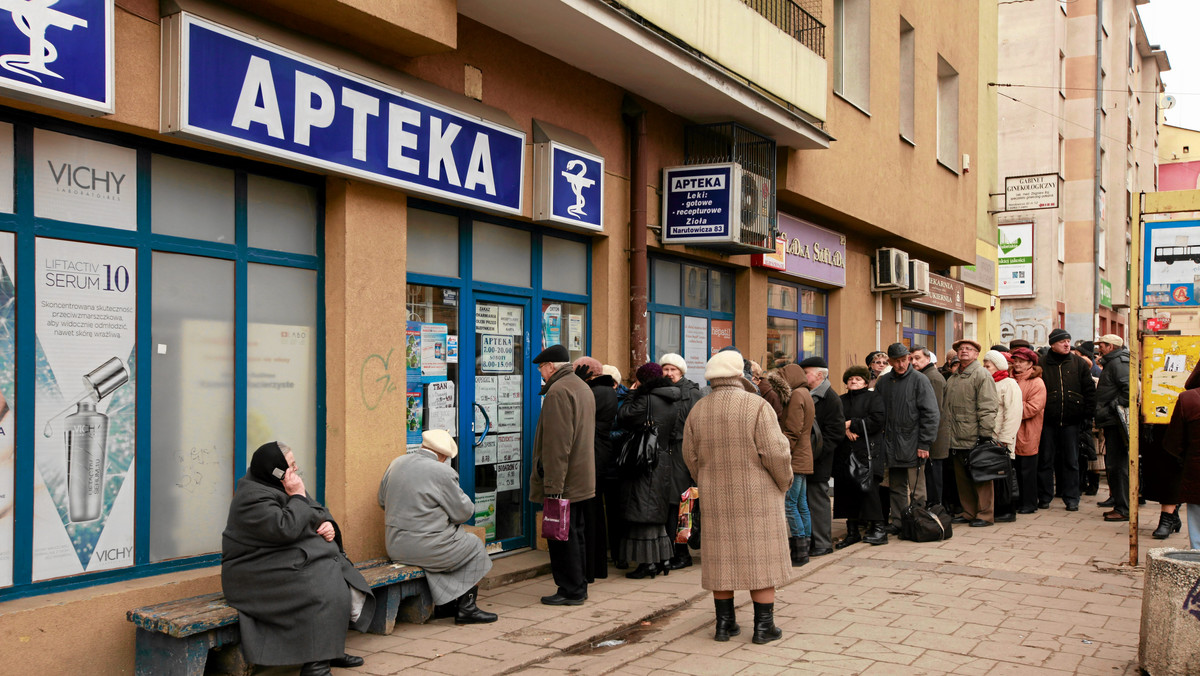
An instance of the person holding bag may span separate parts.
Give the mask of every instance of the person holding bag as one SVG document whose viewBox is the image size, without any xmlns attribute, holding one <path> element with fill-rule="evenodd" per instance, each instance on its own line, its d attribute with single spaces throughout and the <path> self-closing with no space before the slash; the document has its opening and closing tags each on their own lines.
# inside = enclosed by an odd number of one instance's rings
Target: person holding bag
<svg viewBox="0 0 1200 676">
<path fill-rule="evenodd" d="M 1007 450 L 1010 460 L 1015 461 L 1015 445 L 1023 414 L 1021 388 L 1010 375 L 1008 361 L 1004 354 L 996 350 L 989 350 L 984 356 L 983 364 L 991 375 L 995 384 L 998 398 L 998 408 L 995 426 L 997 441 Z M 1001 522 L 1012 522 L 1016 520 L 1016 504 L 1012 494 L 1013 478 L 1011 475 L 994 481 L 993 492 L 995 499 L 995 520 Z"/>
<path fill-rule="evenodd" d="M 844 371 L 843 380 L 848 392 L 840 396 L 846 420 L 845 433 L 838 446 L 834 460 L 834 518 L 847 518 L 847 537 L 835 545 L 835 549 L 841 549 L 861 541 L 874 545 L 882 545 L 888 542 L 878 487 L 886 466 L 879 435 L 883 429 L 886 413 L 883 401 L 875 392 L 868 389 L 869 372 L 866 367 L 854 365 Z M 868 529 L 865 537 L 859 532 L 860 524 Z M 858 469 L 852 470 L 852 464 L 856 464 Z M 865 476 L 857 475 L 865 469 Z"/>
<path fill-rule="evenodd" d="M 669 562 L 674 554 L 674 527 L 669 535 L 666 528 L 672 497 L 678 506 L 679 494 L 673 495 L 672 473 L 673 469 L 669 448 L 679 414 L 680 389 L 667 378 L 658 364 L 652 362 L 640 366 L 635 373 L 636 381 L 627 401 L 617 412 L 616 427 L 628 431 L 630 435 L 621 451 L 621 459 L 632 455 L 654 454 L 645 461 L 623 463 L 627 472 L 622 481 L 621 490 L 627 532 L 618 552 L 621 560 L 638 562 L 636 569 L 625 574 L 630 579 L 654 578 L 658 573 L 668 574 L 671 568 Z M 678 510 L 676 506 L 672 522 L 677 518 Z"/>
<path fill-rule="evenodd" d="M 954 517 L 954 523 L 968 523 L 972 527 L 986 527 L 994 525 L 994 494 L 992 480 L 975 481 L 969 469 L 969 454 L 981 439 L 989 439 L 995 436 L 999 400 L 994 379 L 978 361 L 981 348 L 979 343 L 970 339 L 962 339 L 953 344 L 959 358 L 959 367 L 947 380 L 941 415 L 948 416 L 950 427 L 950 444 L 959 496 L 963 511 L 961 515 Z"/>
</svg>

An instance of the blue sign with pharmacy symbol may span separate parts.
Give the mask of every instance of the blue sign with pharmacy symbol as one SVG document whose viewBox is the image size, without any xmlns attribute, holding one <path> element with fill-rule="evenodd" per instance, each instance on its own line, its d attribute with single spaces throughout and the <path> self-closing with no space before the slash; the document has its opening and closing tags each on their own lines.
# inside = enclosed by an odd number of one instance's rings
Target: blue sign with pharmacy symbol
<svg viewBox="0 0 1200 676">
<path fill-rule="evenodd" d="M 85 114 L 107 114 L 113 112 L 113 0 L 0 0 L 0 61 L 0 89 L 8 96 Z"/>
<path fill-rule="evenodd" d="M 550 147 L 551 187 L 551 220 L 599 231 L 603 229 L 603 187 L 604 165 L 603 158 L 552 142 Z"/>
</svg>

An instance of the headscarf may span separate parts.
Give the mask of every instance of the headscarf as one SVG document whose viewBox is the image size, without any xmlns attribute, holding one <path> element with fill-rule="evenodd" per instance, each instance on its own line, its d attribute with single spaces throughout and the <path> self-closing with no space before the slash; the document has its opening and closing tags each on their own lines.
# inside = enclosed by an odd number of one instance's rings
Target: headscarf
<svg viewBox="0 0 1200 676">
<path fill-rule="evenodd" d="M 268 487 L 284 492 L 284 488 L 281 478 L 276 478 L 272 472 L 275 468 L 285 472 L 290 467 L 277 440 L 262 445 L 253 454 L 248 473 L 253 480 Z"/>
</svg>

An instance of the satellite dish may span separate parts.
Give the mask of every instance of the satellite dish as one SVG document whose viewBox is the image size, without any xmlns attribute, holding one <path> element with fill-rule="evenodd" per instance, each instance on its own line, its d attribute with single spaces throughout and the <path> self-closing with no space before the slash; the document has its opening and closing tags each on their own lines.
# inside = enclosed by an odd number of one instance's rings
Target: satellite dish
<svg viewBox="0 0 1200 676">
<path fill-rule="evenodd" d="M 1176 98 L 1172 95 L 1165 95 L 1162 99 L 1161 107 L 1165 110 L 1169 110 L 1175 106 L 1177 102 Z"/>
</svg>

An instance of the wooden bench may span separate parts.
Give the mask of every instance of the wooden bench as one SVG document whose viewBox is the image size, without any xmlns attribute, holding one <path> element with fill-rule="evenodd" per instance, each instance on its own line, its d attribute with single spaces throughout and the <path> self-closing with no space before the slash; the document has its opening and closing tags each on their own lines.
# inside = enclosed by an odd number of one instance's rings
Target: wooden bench
<svg viewBox="0 0 1200 676">
<path fill-rule="evenodd" d="M 126 618 L 136 626 L 135 672 L 138 676 L 169 675 L 203 676 L 212 650 L 212 666 L 220 673 L 247 675 L 253 671 L 238 646 L 240 640 L 237 611 L 226 604 L 222 593 L 215 593 L 129 610 Z M 375 559 L 355 564 L 375 593 L 375 610 L 368 632 L 379 634 L 391 634 L 397 620 L 419 624 L 430 619 L 434 609 L 424 570 L 418 567 L 401 565 L 386 559 Z"/>
</svg>

